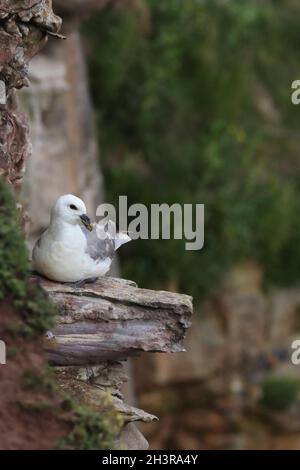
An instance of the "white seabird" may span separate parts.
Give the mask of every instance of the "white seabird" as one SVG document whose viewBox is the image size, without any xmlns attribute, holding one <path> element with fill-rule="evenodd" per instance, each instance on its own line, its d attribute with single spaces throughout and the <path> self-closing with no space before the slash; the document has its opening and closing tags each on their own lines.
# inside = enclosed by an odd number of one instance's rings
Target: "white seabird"
<svg viewBox="0 0 300 470">
<path fill-rule="evenodd" d="M 50 225 L 35 244 L 32 255 L 33 269 L 43 276 L 51 280 L 61 282 L 77 282 L 97 278 L 106 274 L 110 268 L 115 251 L 123 244 L 131 240 L 127 234 L 120 233 L 116 234 L 114 224 L 109 221 L 107 230 L 103 227 L 92 224 L 87 214 L 84 202 L 74 195 L 68 194 L 58 198 L 51 212 Z"/>
</svg>

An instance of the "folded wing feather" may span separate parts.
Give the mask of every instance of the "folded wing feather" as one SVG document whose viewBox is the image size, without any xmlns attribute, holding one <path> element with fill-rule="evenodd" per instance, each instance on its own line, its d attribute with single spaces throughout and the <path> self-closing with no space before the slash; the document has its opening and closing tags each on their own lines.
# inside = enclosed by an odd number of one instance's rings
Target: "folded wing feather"
<svg viewBox="0 0 300 470">
<path fill-rule="evenodd" d="M 111 220 L 104 224 L 99 223 L 94 225 L 93 230 L 89 232 L 83 225 L 81 228 L 86 237 L 87 241 L 87 252 L 91 258 L 97 261 L 103 260 L 107 258 L 113 259 L 115 251 L 121 246 L 126 243 L 130 241 L 131 239 L 127 234 L 123 233 L 116 233 L 116 225 Z"/>
</svg>

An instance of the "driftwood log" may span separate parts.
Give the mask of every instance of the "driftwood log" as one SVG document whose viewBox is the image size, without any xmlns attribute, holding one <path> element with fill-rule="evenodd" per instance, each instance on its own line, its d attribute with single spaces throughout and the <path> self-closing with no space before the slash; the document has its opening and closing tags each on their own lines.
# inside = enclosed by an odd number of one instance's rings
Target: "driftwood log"
<svg viewBox="0 0 300 470">
<path fill-rule="evenodd" d="M 101 412 L 108 392 L 112 395 L 113 404 L 123 417 L 125 425 L 122 439 L 129 448 L 146 448 L 145 440 L 132 423 L 136 421 L 150 422 L 158 418 L 125 402 L 121 389 L 122 385 L 127 379 L 121 361 L 143 352 L 184 352 L 182 342 L 191 323 L 192 301 L 189 296 L 162 291 L 156 291 L 138 288 L 134 282 L 110 277 L 100 278 L 95 284 L 88 284 L 79 288 L 53 282 L 38 278 L 42 287 L 57 306 L 59 314 L 54 330 L 47 335 L 46 346 L 50 360 L 56 367 L 59 384 L 62 390 L 72 393 L 77 400 L 89 404 Z"/>
</svg>

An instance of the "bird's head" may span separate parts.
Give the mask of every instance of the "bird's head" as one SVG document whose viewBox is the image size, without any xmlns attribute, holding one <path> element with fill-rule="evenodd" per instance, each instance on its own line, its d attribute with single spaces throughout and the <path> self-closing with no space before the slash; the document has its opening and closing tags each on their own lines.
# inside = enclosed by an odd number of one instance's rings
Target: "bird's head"
<svg viewBox="0 0 300 470">
<path fill-rule="evenodd" d="M 87 215 L 86 211 L 86 207 L 83 201 L 79 198 L 73 195 L 69 194 L 67 195 L 59 196 L 52 210 L 51 214 L 52 218 L 63 220 L 65 222 L 75 225 L 81 223 L 90 231 L 93 229 L 90 218 Z"/>
</svg>

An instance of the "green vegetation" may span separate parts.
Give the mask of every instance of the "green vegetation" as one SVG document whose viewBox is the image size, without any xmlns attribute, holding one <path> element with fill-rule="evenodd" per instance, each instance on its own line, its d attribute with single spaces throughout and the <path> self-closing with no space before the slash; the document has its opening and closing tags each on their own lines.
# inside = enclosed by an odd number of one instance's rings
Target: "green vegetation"
<svg viewBox="0 0 300 470">
<path fill-rule="evenodd" d="M 291 82 L 300 77 L 300 67 L 296 52 L 300 38 L 299 22 L 300 4 L 292 0 L 242 1 L 150 0 L 140 3 L 141 7 L 108 9 L 92 17 L 83 30 L 86 39 L 93 97 L 96 104 L 102 167 L 105 175 L 107 200 L 116 204 L 119 193 L 128 195 L 128 203 L 205 203 L 205 248 L 198 252 L 186 252 L 182 240 L 161 241 L 140 240 L 121 250 L 123 274 L 144 286 L 162 288 L 171 285 L 200 299 L 214 289 L 228 268 L 240 260 L 249 257 L 256 260 L 264 267 L 267 283 L 290 284 L 299 279 L 300 254 L 299 233 L 300 185 L 298 156 L 299 138 L 298 126 L 300 109 L 291 104 Z"/>
<path fill-rule="evenodd" d="M 269 410 L 276 411 L 284 411 L 291 407 L 292 404 L 296 401 L 300 388 L 300 380 L 293 377 L 280 377 L 272 376 L 265 379 L 262 384 L 262 392 L 261 405 L 265 408 Z"/>
<path fill-rule="evenodd" d="M 20 303 L 22 310 L 22 317 L 24 321 L 20 331 L 23 335 L 31 337 L 36 335 L 38 336 L 45 333 L 45 331 L 50 330 L 54 327 L 54 321 L 57 311 L 55 305 L 50 301 L 45 293 L 40 289 L 38 285 L 29 285 L 28 287 L 27 296 Z"/>
<path fill-rule="evenodd" d="M 0 299 L 3 300 L 7 295 L 11 296 L 15 299 L 23 299 L 26 295 L 26 286 L 24 281 L 28 271 L 27 253 L 24 244 L 24 239 L 21 232 L 16 222 L 17 218 L 16 213 L 15 202 L 3 179 L 0 179 Z"/>
<path fill-rule="evenodd" d="M 62 405 L 64 410 L 73 412 L 74 416 L 73 422 L 74 426 L 73 429 L 66 438 L 58 443 L 58 448 L 71 448 L 79 450 L 111 450 L 115 448 L 116 437 L 120 432 L 122 425 L 122 421 L 120 416 L 110 402 L 108 397 L 107 403 L 105 404 L 107 411 L 104 413 L 100 413 L 94 410 L 76 403 L 70 397 L 66 397 Z"/>
<path fill-rule="evenodd" d="M 0 178 L 0 300 L 12 300 L 15 306 L 19 311 L 22 321 L 21 325 L 11 325 L 11 332 L 20 333 L 30 337 L 43 334 L 45 331 L 52 328 L 54 324 L 54 317 L 56 310 L 52 303 L 48 301 L 46 294 L 36 285 L 28 283 L 28 276 L 30 269 L 30 265 L 28 259 L 28 254 L 24 242 L 24 237 L 17 223 L 17 216 L 14 198 L 6 184 L 2 178 Z"/>
</svg>

